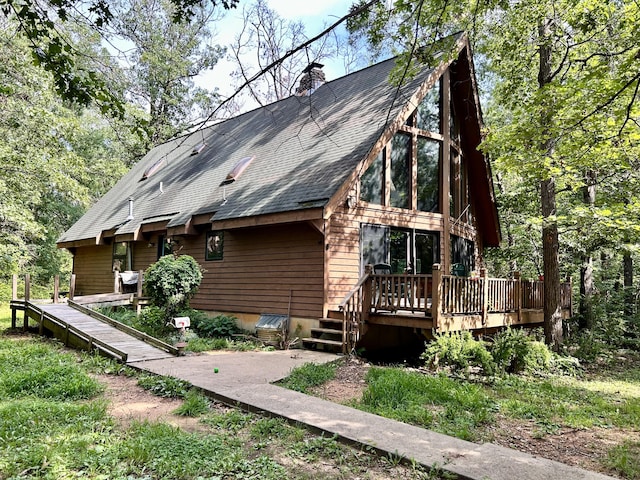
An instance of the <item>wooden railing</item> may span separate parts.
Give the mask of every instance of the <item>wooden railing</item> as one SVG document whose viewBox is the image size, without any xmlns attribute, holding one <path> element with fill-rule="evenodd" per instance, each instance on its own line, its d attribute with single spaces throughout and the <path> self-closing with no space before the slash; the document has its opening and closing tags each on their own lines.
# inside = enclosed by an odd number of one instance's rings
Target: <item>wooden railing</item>
<svg viewBox="0 0 640 480">
<path fill-rule="evenodd" d="M 484 326 L 490 314 L 509 314 L 519 319 L 525 311 L 542 311 L 544 307 L 544 281 L 522 280 L 517 272 L 512 279 L 489 278 L 483 268 L 478 277 L 460 277 L 442 274 L 440 265 L 435 264 L 431 275 L 389 274 L 373 274 L 372 267 L 368 265 L 363 276 L 339 306 L 344 315 L 343 326 L 343 341 L 345 353 L 351 352 L 364 330 L 367 321 L 371 313 L 395 313 L 403 311 L 431 316 L 433 328 L 437 330 L 442 317 L 471 315 L 480 317 Z M 571 282 L 561 284 L 561 300 L 563 310 L 569 310 L 570 316 L 572 311 Z"/>
</svg>

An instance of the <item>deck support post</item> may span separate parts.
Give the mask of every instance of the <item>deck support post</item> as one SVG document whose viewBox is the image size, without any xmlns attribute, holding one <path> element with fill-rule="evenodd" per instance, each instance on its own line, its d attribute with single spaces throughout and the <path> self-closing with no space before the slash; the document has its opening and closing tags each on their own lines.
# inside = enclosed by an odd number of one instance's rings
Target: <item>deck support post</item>
<svg viewBox="0 0 640 480">
<path fill-rule="evenodd" d="M 143 269 L 138 271 L 137 284 L 137 289 L 136 294 L 138 298 L 142 296 L 143 294 L 143 279 L 144 273 Z"/>
<path fill-rule="evenodd" d="M 115 270 L 114 275 L 114 293 L 121 293 L 120 288 L 120 272 L 117 270 Z"/>
<path fill-rule="evenodd" d="M 365 267 L 365 273 L 369 276 L 365 282 L 363 286 L 362 309 L 362 324 L 361 328 L 364 329 L 364 323 L 369 320 L 369 315 L 371 311 L 373 301 L 372 280 L 370 276 L 373 275 L 373 265 L 367 264 Z M 364 331 L 361 331 L 361 334 L 364 334 Z"/>
<path fill-rule="evenodd" d="M 17 286 L 18 284 L 18 278 L 17 274 L 12 274 L 12 300 L 18 300 Z M 12 309 L 11 326 L 12 330 L 16 330 L 17 320 L 17 309 L 13 308 Z"/>
<path fill-rule="evenodd" d="M 26 273 L 25 276 L 24 294 L 25 306 L 23 321 L 23 330 L 25 333 L 28 329 L 28 307 L 27 303 L 29 302 L 30 298 L 30 274 Z"/>
<path fill-rule="evenodd" d="M 516 271 L 514 274 L 515 285 L 514 292 L 514 305 L 516 310 L 517 316 L 517 323 L 521 325 L 522 319 L 522 281 L 520 272 Z"/>
<path fill-rule="evenodd" d="M 484 327 L 487 323 L 488 318 L 489 296 L 489 285 L 487 272 L 487 268 L 480 268 L 480 274 L 482 285 L 482 304 L 481 306 L 482 324 Z"/>
<path fill-rule="evenodd" d="M 437 333 L 439 330 L 439 315 L 441 308 L 441 300 L 442 272 L 440 264 L 434 264 L 432 268 L 432 279 L 433 283 L 432 288 L 432 310 L 433 328 Z"/>
<path fill-rule="evenodd" d="M 56 304 L 58 303 L 59 293 L 59 275 L 55 275 L 54 278 L 54 282 L 53 299 L 53 303 Z"/>
<path fill-rule="evenodd" d="M 68 298 L 69 300 L 73 300 L 75 295 L 76 281 L 76 274 L 71 274 L 70 281 L 70 285 Z"/>
</svg>

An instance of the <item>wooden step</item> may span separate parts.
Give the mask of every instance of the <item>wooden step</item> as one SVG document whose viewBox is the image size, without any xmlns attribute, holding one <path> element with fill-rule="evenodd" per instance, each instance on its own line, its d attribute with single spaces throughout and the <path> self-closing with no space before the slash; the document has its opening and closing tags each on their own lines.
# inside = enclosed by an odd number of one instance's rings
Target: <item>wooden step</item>
<svg viewBox="0 0 640 480">
<path fill-rule="evenodd" d="M 340 347 L 340 349 L 343 345 L 341 341 L 330 340 L 317 338 L 311 338 L 307 337 L 302 339 L 303 344 L 304 343 L 309 343 L 320 344 L 324 345 Z"/>
<path fill-rule="evenodd" d="M 319 324 L 320 328 L 329 328 L 342 329 L 342 326 L 343 320 L 341 320 L 330 318 L 323 318 L 319 319 Z"/>
<path fill-rule="evenodd" d="M 331 329 L 327 328 L 311 328 L 311 333 L 313 337 L 315 333 L 320 334 L 338 335 L 342 335 L 342 330 Z"/>
</svg>

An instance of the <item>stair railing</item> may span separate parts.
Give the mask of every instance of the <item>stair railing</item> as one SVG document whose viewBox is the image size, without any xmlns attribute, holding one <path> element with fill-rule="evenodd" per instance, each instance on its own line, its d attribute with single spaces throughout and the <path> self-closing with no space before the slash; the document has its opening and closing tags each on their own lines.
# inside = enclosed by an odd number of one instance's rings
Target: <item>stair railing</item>
<svg viewBox="0 0 640 480">
<path fill-rule="evenodd" d="M 364 274 L 346 296 L 339 306 L 339 310 L 343 312 L 342 335 L 342 348 L 345 355 L 353 352 L 362 332 L 371 307 L 372 297 L 372 291 L 371 276 L 373 272 L 373 265 L 366 265 Z"/>
</svg>

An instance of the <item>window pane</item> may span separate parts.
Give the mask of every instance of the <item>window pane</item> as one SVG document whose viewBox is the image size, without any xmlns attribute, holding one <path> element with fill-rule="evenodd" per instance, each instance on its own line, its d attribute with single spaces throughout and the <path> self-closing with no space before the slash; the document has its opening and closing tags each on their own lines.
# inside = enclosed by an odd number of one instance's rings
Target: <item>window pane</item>
<svg viewBox="0 0 640 480">
<path fill-rule="evenodd" d="M 434 233 L 416 233 L 415 238 L 416 263 L 415 270 L 416 274 L 431 274 L 433 265 L 438 257 L 438 249 L 439 245 L 438 240 L 438 235 Z"/>
<path fill-rule="evenodd" d="M 390 206 L 401 208 L 410 208 L 410 193 L 409 182 L 411 162 L 410 135 L 399 133 L 394 136 L 392 141 L 391 154 L 391 165 Z"/>
<path fill-rule="evenodd" d="M 417 109 L 417 113 L 416 126 L 421 129 L 424 130 L 437 133 L 441 133 L 440 110 L 441 101 L 440 100 L 441 94 L 440 82 L 437 82 L 427 93 Z"/>
<path fill-rule="evenodd" d="M 407 268 L 410 261 L 409 253 L 410 251 L 410 232 L 407 231 L 391 229 L 390 232 L 390 261 L 392 274 L 401 274 L 406 273 Z"/>
<path fill-rule="evenodd" d="M 417 167 L 418 172 L 417 179 L 417 184 L 418 210 L 422 211 L 433 212 L 439 211 L 439 165 L 441 146 L 440 142 L 422 137 L 418 137 Z"/>
<path fill-rule="evenodd" d="M 451 246 L 451 256 L 452 270 L 457 265 L 465 267 L 458 272 L 468 275 L 474 268 L 475 262 L 475 247 L 472 241 L 451 234 L 450 240 Z"/>
<path fill-rule="evenodd" d="M 383 161 L 384 153 L 383 149 L 378 155 L 374 161 L 369 167 L 365 173 L 361 178 L 361 189 L 360 196 L 363 201 L 376 204 L 382 204 Z"/>
<path fill-rule="evenodd" d="M 364 272 L 364 266 L 368 264 L 374 265 L 388 263 L 388 227 L 377 225 L 364 224 L 361 229 L 361 271 Z"/>
</svg>

